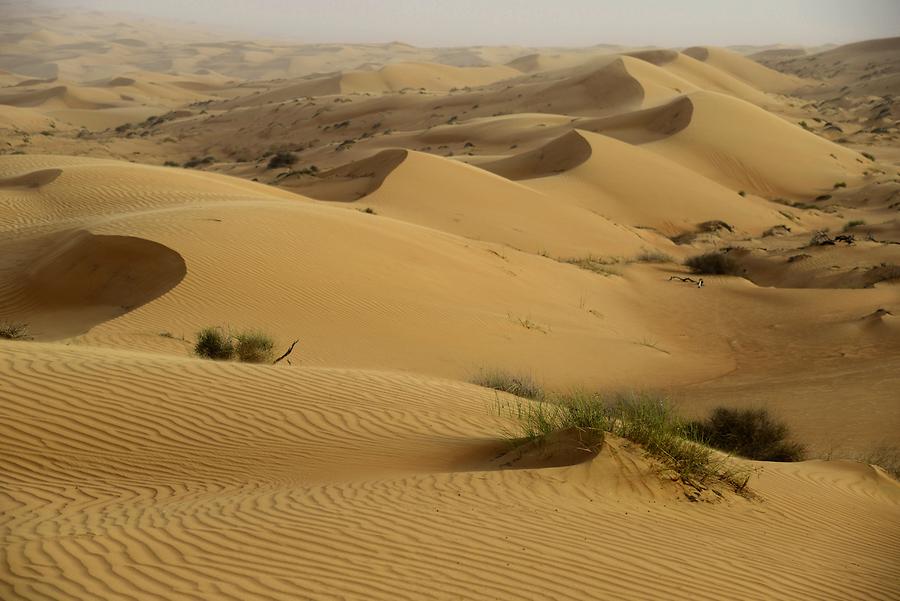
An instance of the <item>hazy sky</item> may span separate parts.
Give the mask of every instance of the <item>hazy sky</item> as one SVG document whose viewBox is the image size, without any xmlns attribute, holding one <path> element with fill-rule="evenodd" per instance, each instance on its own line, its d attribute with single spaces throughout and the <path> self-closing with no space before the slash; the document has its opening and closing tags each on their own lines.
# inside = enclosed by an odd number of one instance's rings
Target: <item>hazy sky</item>
<svg viewBox="0 0 900 601">
<path fill-rule="evenodd" d="M 520 44 L 581 46 L 603 43 L 668 46 L 791 43 L 812 45 L 830 42 L 843 43 L 865 39 L 900 35 L 900 0 L 463 0 L 50 0 L 51 4 L 127 11 L 227 27 L 247 36 L 266 34 L 308 42 L 370 42 L 401 41 L 423 46 Z"/>
</svg>

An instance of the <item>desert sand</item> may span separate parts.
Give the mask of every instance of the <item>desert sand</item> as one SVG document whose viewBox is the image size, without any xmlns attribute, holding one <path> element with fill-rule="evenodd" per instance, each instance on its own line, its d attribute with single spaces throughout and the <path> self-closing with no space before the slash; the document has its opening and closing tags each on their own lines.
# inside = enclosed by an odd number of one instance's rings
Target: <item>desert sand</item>
<svg viewBox="0 0 900 601">
<path fill-rule="evenodd" d="M 66 15 L 32 9 L 0 24 L 0 322 L 28 325 L 22 339 L 0 339 L 0 599 L 900 599 L 900 154 L 900 40 L 876 40 L 836 47 L 544 48 L 517 47 L 421 48 L 404 44 L 297 44 L 265 39 L 239 41 L 198 27 L 110 14 Z M 529 375 L 548 390 L 652 391 L 666 397 L 685 418 L 702 418 L 714 407 L 766 408 L 807 448 L 806 461 L 784 462 L 726 459 L 750 475 L 745 490 L 691 488 L 640 445 L 609 433 L 596 453 L 555 449 L 509 451 L 516 421 L 496 407 L 528 401 L 472 383 L 482 369 Z M 273 365 L 199 359 L 193 339 L 204 326 L 258 329 L 274 337 L 277 355 L 299 340 L 289 359 Z M 701 288 L 683 260 L 708 251 L 726 251 L 739 272 L 704 276 Z M 269 166 L 280 153 L 294 163 Z"/>
</svg>

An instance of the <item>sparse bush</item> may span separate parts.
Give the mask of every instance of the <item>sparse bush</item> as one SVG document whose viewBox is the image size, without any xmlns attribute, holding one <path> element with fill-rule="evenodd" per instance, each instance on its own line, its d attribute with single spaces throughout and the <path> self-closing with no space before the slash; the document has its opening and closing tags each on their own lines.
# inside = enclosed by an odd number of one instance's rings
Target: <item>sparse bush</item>
<svg viewBox="0 0 900 601">
<path fill-rule="evenodd" d="M 235 350 L 233 342 L 230 336 L 217 327 L 208 327 L 198 331 L 196 342 L 194 348 L 194 353 L 200 357 L 215 360 L 229 360 L 234 356 Z"/>
<path fill-rule="evenodd" d="M 875 156 L 871 154 L 866 152 L 862 152 L 861 155 L 871 161 L 875 161 L 876 160 Z"/>
<path fill-rule="evenodd" d="M 290 152 L 282 151 L 283 152 L 278 152 L 271 156 L 267 165 L 267 169 L 273 169 L 286 167 L 290 167 L 296 163 L 298 159 L 296 155 Z"/>
<path fill-rule="evenodd" d="M 693 273 L 707 275 L 740 275 L 742 271 L 739 265 L 732 256 L 720 251 L 716 251 L 694 256 L 689 258 L 685 261 L 685 265 L 691 269 Z"/>
<path fill-rule="evenodd" d="M 840 181 L 842 182 L 836 182 L 833 187 L 833 189 L 846 188 L 847 186 L 846 182 Z"/>
<path fill-rule="evenodd" d="M 885 263 L 881 263 L 880 265 L 872 267 L 866 271 L 865 276 L 866 287 L 870 287 L 877 283 L 891 280 L 900 279 L 900 265 Z"/>
<path fill-rule="evenodd" d="M 274 354 L 274 342 L 269 336 L 262 332 L 253 330 L 244 331 L 233 334 L 218 327 L 207 327 L 198 332 L 193 352 L 199 357 L 217 360 L 225 360 L 236 359 L 242 362 L 255 363 L 269 362 Z"/>
<path fill-rule="evenodd" d="M 877 465 L 889 473 L 896 479 L 900 480 L 900 447 L 885 445 L 881 445 L 858 459 L 870 465 Z"/>
<path fill-rule="evenodd" d="M 258 363 L 269 362 L 273 359 L 274 341 L 267 335 L 259 331 L 248 331 L 239 333 L 234 336 L 234 351 L 239 361 L 250 363 Z"/>
<path fill-rule="evenodd" d="M 500 370 L 482 370 L 470 381 L 474 384 L 487 388 L 509 393 L 521 397 L 536 400 L 544 399 L 545 395 L 544 391 L 531 375 L 514 374 Z"/>
<path fill-rule="evenodd" d="M 738 192 L 738 195 L 742 197 L 746 197 L 746 191 L 742 190 Z"/>
<path fill-rule="evenodd" d="M 587 256 L 589 257 L 579 258 L 563 259 L 562 262 L 574 265 L 580 268 L 600 274 L 605 276 L 620 275 L 620 273 L 611 267 L 619 262 L 614 259 L 606 259 L 599 257 Z"/>
<path fill-rule="evenodd" d="M 846 232 L 855 227 L 866 224 L 865 220 L 852 220 L 847 222 L 843 228 L 843 231 Z"/>
<path fill-rule="evenodd" d="M 169 167 L 179 167 L 179 164 L 174 161 L 168 160 L 164 162 L 164 166 Z"/>
<path fill-rule="evenodd" d="M 674 259 L 669 255 L 663 252 L 655 250 L 643 250 L 636 256 L 634 260 L 641 263 L 667 263 L 674 262 Z"/>
<path fill-rule="evenodd" d="M 215 162 L 215 158 L 211 156 L 207 156 L 205 157 L 193 157 L 184 163 L 182 167 L 189 168 L 193 168 L 200 167 L 211 164 Z"/>
<path fill-rule="evenodd" d="M 374 209 L 370 207 L 365 207 L 367 208 L 358 209 L 362 212 L 368 214 L 375 215 L 377 214 L 375 210 Z"/>
<path fill-rule="evenodd" d="M 31 338 L 28 332 L 28 325 L 24 323 L 4 322 L 0 322 L 0 339 L 13 340 L 30 340 Z"/>
<path fill-rule="evenodd" d="M 756 460 L 785 462 L 803 460 L 805 453 L 804 445 L 789 441 L 788 426 L 775 420 L 765 409 L 732 409 L 718 406 L 706 420 L 694 422 L 688 427 L 692 437 L 718 449 L 743 457 Z"/>
</svg>

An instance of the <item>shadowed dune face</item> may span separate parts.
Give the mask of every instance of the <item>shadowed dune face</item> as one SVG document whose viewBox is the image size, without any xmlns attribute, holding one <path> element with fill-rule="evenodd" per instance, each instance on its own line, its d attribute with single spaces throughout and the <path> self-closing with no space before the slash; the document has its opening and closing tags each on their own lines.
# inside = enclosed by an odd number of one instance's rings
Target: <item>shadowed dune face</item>
<svg viewBox="0 0 900 601">
<path fill-rule="evenodd" d="M 316 182 L 310 185 L 298 187 L 298 191 L 309 197 L 321 200 L 336 201 L 353 201 L 370 194 L 379 189 L 387 177 L 407 158 L 408 154 L 407 150 L 391 149 L 380 152 L 373 156 L 323 173 Z"/>
<path fill-rule="evenodd" d="M 519 180 L 543 177 L 567 171 L 582 164 L 592 156 L 592 148 L 588 141 L 574 130 L 541 147 L 537 149 L 494 162 L 478 165 L 483 169 L 512 180 Z"/>
<path fill-rule="evenodd" d="M 578 121 L 578 128 L 613 137 L 631 144 L 639 144 L 656 141 L 676 134 L 690 125 L 694 110 L 694 104 L 689 97 L 684 96 L 662 105 L 603 118 Z"/>
<path fill-rule="evenodd" d="M 30 322 L 39 337 L 55 339 L 81 334 L 98 324 L 124 314 L 164 294 L 176 286 L 187 273 L 185 261 L 178 253 L 163 245 L 152 241 L 130 236 L 94 235 L 84 230 L 55 235 L 43 241 L 41 250 L 22 274 L 23 290 Z"/>
<path fill-rule="evenodd" d="M 5 188 L 37 188 L 52 183 L 62 174 L 62 170 L 57 168 L 50 168 L 27 173 L 23 175 L 0 179 L 0 189 Z"/>
</svg>

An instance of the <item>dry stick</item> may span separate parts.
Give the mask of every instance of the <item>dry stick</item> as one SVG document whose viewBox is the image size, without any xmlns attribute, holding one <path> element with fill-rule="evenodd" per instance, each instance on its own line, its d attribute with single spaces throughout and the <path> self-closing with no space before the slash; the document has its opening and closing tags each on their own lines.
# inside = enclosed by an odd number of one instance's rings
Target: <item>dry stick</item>
<svg viewBox="0 0 900 601">
<path fill-rule="evenodd" d="M 293 342 L 285 353 L 276 359 L 273 363 L 273 365 L 278 363 L 287 357 L 291 354 L 295 346 L 299 341 L 299 339 Z"/>
<path fill-rule="evenodd" d="M 669 279 L 669 281 L 676 280 L 682 281 L 683 282 L 698 283 L 697 281 L 692 278 L 688 277 L 672 276 Z"/>
</svg>

